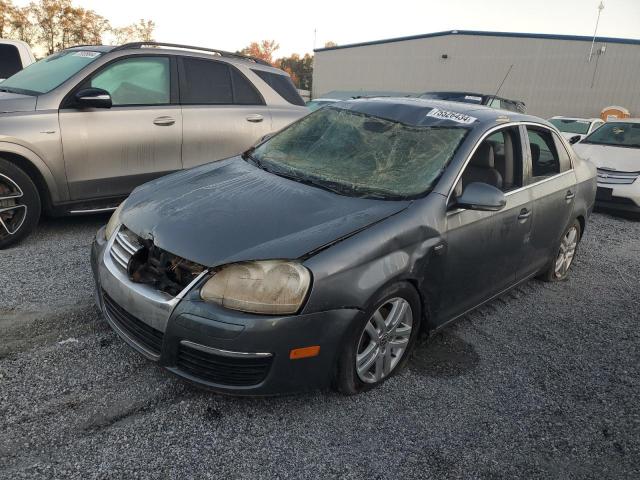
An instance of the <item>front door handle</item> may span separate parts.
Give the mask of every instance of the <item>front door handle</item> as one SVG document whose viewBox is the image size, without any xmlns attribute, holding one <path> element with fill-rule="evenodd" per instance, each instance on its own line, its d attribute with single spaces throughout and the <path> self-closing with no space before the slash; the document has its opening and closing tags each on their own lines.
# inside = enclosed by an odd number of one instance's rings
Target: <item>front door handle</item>
<svg viewBox="0 0 640 480">
<path fill-rule="evenodd" d="M 531 210 L 530 210 L 526 208 L 522 208 L 519 215 L 518 214 L 518 219 L 524 221 L 529 218 L 531 214 Z"/>
<path fill-rule="evenodd" d="M 575 198 L 575 193 L 570 190 L 568 190 L 566 194 L 565 199 L 568 201 L 570 201 Z"/>
<path fill-rule="evenodd" d="M 247 121 L 255 123 L 262 122 L 263 120 L 263 116 L 259 114 L 251 114 L 246 117 L 246 119 Z"/>
<path fill-rule="evenodd" d="M 175 119 L 171 117 L 167 116 L 161 116 L 154 119 L 153 123 L 158 126 L 170 126 L 174 124 L 175 123 Z"/>
</svg>

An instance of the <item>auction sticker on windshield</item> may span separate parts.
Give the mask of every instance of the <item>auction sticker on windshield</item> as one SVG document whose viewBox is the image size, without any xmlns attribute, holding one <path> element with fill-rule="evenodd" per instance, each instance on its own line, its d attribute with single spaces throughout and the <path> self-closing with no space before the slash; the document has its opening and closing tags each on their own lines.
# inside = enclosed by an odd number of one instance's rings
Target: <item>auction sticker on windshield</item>
<svg viewBox="0 0 640 480">
<path fill-rule="evenodd" d="M 94 58 L 100 55 L 100 53 L 99 52 L 87 51 L 78 51 L 73 54 L 73 56 L 82 57 Z"/>
<path fill-rule="evenodd" d="M 453 121 L 458 123 L 465 124 L 470 124 L 476 122 L 477 118 L 471 116 L 456 112 L 441 110 L 437 108 L 433 108 L 432 110 L 428 112 L 426 116 L 444 119 Z"/>
</svg>

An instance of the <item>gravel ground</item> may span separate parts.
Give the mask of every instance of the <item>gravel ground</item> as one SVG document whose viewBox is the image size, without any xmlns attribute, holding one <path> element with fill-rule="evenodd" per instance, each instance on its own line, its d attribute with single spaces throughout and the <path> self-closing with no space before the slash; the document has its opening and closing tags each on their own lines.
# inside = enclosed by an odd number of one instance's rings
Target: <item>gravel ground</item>
<svg viewBox="0 0 640 480">
<path fill-rule="evenodd" d="M 189 386 L 142 358 L 116 337 L 93 305 L 93 287 L 88 258 L 93 233 L 107 220 L 104 216 L 45 221 L 33 237 L 13 249 L 0 251 L 0 478 L 391 478 L 640 478 L 640 399 L 639 336 L 640 223 L 596 213 L 592 218 L 568 282 L 552 284 L 531 281 L 428 339 L 421 340 L 406 370 L 377 390 L 352 398 L 325 391 L 279 398 L 249 399 L 219 396 Z"/>
</svg>

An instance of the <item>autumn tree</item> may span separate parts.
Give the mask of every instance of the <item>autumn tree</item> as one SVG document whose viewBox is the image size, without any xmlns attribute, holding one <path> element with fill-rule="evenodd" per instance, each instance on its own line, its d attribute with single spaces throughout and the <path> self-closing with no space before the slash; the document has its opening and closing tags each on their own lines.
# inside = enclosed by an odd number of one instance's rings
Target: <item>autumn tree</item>
<svg viewBox="0 0 640 480">
<path fill-rule="evenodd" d="M 10 28 L 13 11 L 15 8 L 12 2 L 4 0 L 0 0 L 0 38 L 4 38 L 8 36 L 9 30 Z"/>
<path fill-rule="evenodd" d="M 13 38 L 32 44 L 38 39 L 38 27 L 36 23 L 35 14 L 33 5 L 29 5 L 21 8 L 19 7 L 14 8 L 11 18 L 11 29 L 10 38 Z"/>
<path fill-rule="evenodd" d="M 260 42 L 253 42 L 247 47 L 237 52 L 237 53 L 254 57 L 265 61 L 271 64 L 274 64 L 273 56 L 274 52 L 279 49 L 279 44 L 274 40 L 264 40 Z"/>
<path fill-rule="evenodd" d="M 299 54 L 295 53 L 288 57 L 284 57 L 279 59 L 275 62 L 277 67 L 280 68 L 288 73 L 297 87 L 306 90 L 311 90 L 312 84 L 313 62 L 313 56 L 309 54 L 305 54 L 302 58 Z"/>
<path fill-rule="evenodd" d="M 112 31 L 114 38 L 116 44 L 121 44 L 138 41 L 147 42 L 153 41 L 154 37 L 155 23 L 150 20 L 140 19 L 139 21 L 124 27 L 114 28 Z"/>
<path fill-rule="evenodd" d="M 339 45 L 335 42 L 333 41 L 329 41 L 324 44 L 324 48 L 329 48 L 336 47 Z"/>
</svg>

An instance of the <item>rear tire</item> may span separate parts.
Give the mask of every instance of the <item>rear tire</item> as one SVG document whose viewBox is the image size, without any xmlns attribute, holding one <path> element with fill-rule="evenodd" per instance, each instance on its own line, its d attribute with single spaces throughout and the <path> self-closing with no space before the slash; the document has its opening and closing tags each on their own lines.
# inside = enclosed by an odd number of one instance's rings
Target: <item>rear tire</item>
<svg viewBox="0 0 640 480">
<path fill-rule="evenodd" d="M 581 224 L 576 218 L 567 228 L 563 234 L 558 247 L 554 256 L 550 261 L 544 272 L 539 276 L 543 281 L 552 282 L 565 280 L 568 276 L 570 268 L 577 252 L 579 243 L 581 238 Z"/>
<path fill-rule="evenodd" d="M 32 179 L 20 168 L 0 157 L 0 250 L 20 241 L 33 231 L 37 225 L 41 214 L 41 202 L 39 193 Z"/>
<path fill-rule="evenodd" d="M 355 322 L 347 336 L 338 358 L 335 385 L 337 390 L 348 395 L 352 395 L 367 391 L 378 386 L 392 376 L 401 371 L 408 361 L 419 333 L 422 313 L 419 295 L 409 283 L 395 283 L 386 288 L 374 298 L 362 316 Z"/>
</svg>

